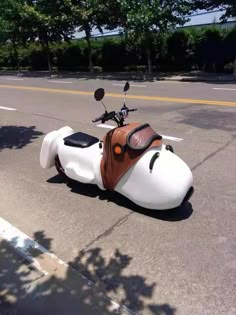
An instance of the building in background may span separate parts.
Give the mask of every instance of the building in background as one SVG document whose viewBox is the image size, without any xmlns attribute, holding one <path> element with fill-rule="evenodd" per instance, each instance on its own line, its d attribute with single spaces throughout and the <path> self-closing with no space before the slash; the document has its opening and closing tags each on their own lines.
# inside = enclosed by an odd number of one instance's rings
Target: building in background
<svg viewBox="0 0 236 315">
<path fill-rule="evenodd" d="M 231 28 L 236 26 L 236 17 L 234 18 L 229 18 L 226 22 L 222 22 L 220 19 L 224 11 L 217 9 L 211 12 L 203 10 L 189 16 L 190 20 L 182 27 L 180 28 L 190 28 L 188 27 L 200 28 L 210 26 L 214 26 L 222 28 Z"/>
<path fill-rule="evenodd" d="M 222 28 L 229 28 L 236 27 L 236 17 L 234 18 L 229 18 L 226 23 L 225 21 L 223 24 L 220 18 L 224 13 L 224 11 L 217 9 L 214 10 L 210 12 L 205 10 L 203 10 L 199 11 L 189 16 L 188 15 L 189 21 L 183 26 L 179 27 L 179 29 L 185 29 L 194 27 L 195 28 L 201 28 L 209 26 L 214 26 Z M 95 38 L 106 37 L 110 37 L 117 36 L 123 30 L 120 28 L 114 30 L 110 30 L 104 29 L 103 34 L 102 34 L 96 29 L 93 30 L 92 37 Z M 73 35 L 75 39 L 83 38 L 85 37 L 85 33 L 83 32 L 77 32 Z"/>
</svg>

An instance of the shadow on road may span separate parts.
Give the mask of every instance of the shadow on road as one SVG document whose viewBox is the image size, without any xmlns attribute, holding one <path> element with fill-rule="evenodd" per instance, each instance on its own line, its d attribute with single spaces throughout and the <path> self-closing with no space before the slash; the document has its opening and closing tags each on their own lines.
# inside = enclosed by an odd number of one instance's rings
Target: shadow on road
<svg viewBox="0 0 236 315">
<path fill-rule="evenodd" d="M 139 206 L 134 203 L 122 195 L 116 192 L 108 191 L 101 191 L 98 187 L 94 185 L 84 184 L 68 179 L 66 182 L 67 186 L 71 189 L 71 192 L 75 193 L 92 198 L 98 198 L 103 201 L 112 202 L 120 206 L 124 207 L 133 211 L 156 219 L 168 221 L 179 221 L 187 219 L 192 215 L 193 211 L 192 205 L 189 202 L 184 205 L 174 209 L 166 210 L 149 210 Z M 61 184 L 65 183 L 65 179 L 59 175 L 57 175 L 47 180 L 48 183 L 55 184 Z"/>
<path fill-rule="evenodd" d="M 43 132 L 39 131 L 37 131 L 35 126 L 31 126 L 29 127 L 23 126 L 8 125 L 0 127 L 0 151 L 4 149 L 21 149 L 27 145 L 33 142 L 34 139 L 36 139 L 42 135 L 43 135 Z"/>
<path fill-rule="evenodd" d="M 216 129 L 225 131 L 234 132 L 236 131 L 236 112 L 228 111 L 223 111 L 222 109 L 216 110 L 210 109 L 212 110 L 204 109 L 196 109 L 192 108 L 194 109 L 185 110 L 180 113 L 184 116 L 184 118 L 177 122 L 180 123 L 187 124 L 193 126 L 203 129 L 207 129 L 208 130 L 212 129 Z"/>
<path fill-rule="evenodd" d="M 102 254 L 102 250 L 98 247 L 80 252 L 76 258 L 69 263 L 71 267 L 66 269 L 66 274 L 60 277 L 53 275 L 39 275 L 38 271 L 32 269 L 9 245 L 4 239 L 0 243 L 0 314 L 23 314 L 46 315 L 53 314 L 62 315 L 75 315 L 73 314 L 89 315 L 121 314 L 121 312 L 112 310 L 112 306 L 114 306 L 109 298 L 102 298 L 100 294 L 100 287 L 105 287 L 105 294 L 116 294 L 119 298 L 119 303 L 131 310 L 130 314 L 142 314 L 143 311 L 148 310 L 150 314 L 163 315 L 175 315 L 175 308 L 167 304 L 149 304 L 154 292 L 155 283 L 148 284 L 146 280 L 143 276 L 137 274 L 133 275 L 123 275 L 125 268 L 129 266 L 132 258 L 115 248 L 109 259 L 105 259 Z M 83 280 L 76 283 L 73 280 L 73 285 L 78 285 L 76 290 L 71 289 L 69 280 L 75 276 L 75 269 L 81 273 L 92 282 L 92 286 L 88 286 L 88 281 Z M 43 231 L 39 231 L 34 234 L 35 241 L 40 241 L 40 244 L 46 244 L 50 251 L 52 239 L 48 239 Z M 35 258 L 40 258 L 40 251 L 33 251 Z M 91 295 L 91 287 L 96 293 Z"/>
</svg>

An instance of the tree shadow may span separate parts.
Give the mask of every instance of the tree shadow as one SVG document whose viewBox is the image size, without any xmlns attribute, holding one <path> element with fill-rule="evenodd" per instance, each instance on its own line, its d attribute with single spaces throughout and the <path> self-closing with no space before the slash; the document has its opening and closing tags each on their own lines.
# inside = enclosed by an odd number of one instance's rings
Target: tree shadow
<svg viewBox="0 0 236 315">
<path fill-rule="evenodd" d="M 117 248 L 108 260 L 102 254 L 102 250 L 98 247 L 79 252 L 78 256 L 66 265 L 62 274 L 56 274 L 56 268 L 51 268 L 47 275 L 35 269 L 12 248 L 6 240 L 0 240 L 0 314 L 13 314 L 24 315 L 28 314 L 41 315 L 47 314 L 68 315 L 81 314 L 86 315 L 97 314 L 142 314 L 143 311 L 148 310 L 152 314 L 171 315 L 175 315 L 175 308 L 167 304 L 148 304 L 152 297 L 157 283 L 148 284 L 146 279 L 142 276 L 137 274 L 133 275 L 125 275 L 124 271 L 129 265 L 132 259 L 129 255 L 123 254 Z M 43 231 L 39 231 L 34 234 L 35 238 L 40 240 L 40 244 L 45 243 L 49 245 L 50 251 L 52 239 L 48 239 Z M 27 251 L 40 261 L 40 257 L 42 253 L 36 246 L 32 253 L 30 247 Z M 114 304 L 113 296 L 119 297 L 119 304 Z"/>
<path fill-rule="evenodd" d="M 211 110 L 203 109 L 205 110 L 199 109 L 193 109 L 183 111 L 183 112 L 180 114 L 184 116 L 184 118 L 177 122 L 193 126 L 195 126 L 202 129 L 217 129 L 225 131 L 234 132 L 236 131 L 236 112 L 218 110 L 220 111 L 209 109 Z"/>
<path fill-rule="evenodd" d="M 39 131 L 37 131 L 35 126 L 30 126 L 28 127 L 24 126 L 6 125 L 8 126 L 4 126 L 0 127 L 0 151 L 4 149 L 21 149 L 32 142 L 39 137 L 44 134 L 43 132 Z"/>
<path fill-rule="evenodd" d="M 65 180 L 62 176 L 57 175 L 47 180 L 48 183 L 55 184 L 62 184 L 66 182 L 67 187 L 70 188 L 71 192 L 85 196 L 91 198 L 99 198 L 100 200 L 114 203 L 120 206 L 141 214 L 147 216 L 157 219 L 167 221 L 179 221 L 188 219 L 192 215 L 193 211 L 192 205 L 188 202 L 185 204 L 173 209 L 165 210 L 150 210 L 137 205 L 122 195 L 116 192 L 107 190 L 105 191 L 101 190 L 95 185 L 87 184 L 83 184 L 70 179 Z"/>
</svg>

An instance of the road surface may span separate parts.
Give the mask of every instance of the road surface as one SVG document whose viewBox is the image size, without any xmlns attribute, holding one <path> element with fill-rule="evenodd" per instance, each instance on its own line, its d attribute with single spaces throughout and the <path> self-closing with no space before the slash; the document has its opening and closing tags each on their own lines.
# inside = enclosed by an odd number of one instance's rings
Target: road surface
<svg viewBox="0 0 236 315">
<path fill-rule="evenodd" d="M 108 296 L 136 314 L 194 315 L 211 314 L 236 314 L 235 293 L 235 272 L 236 264 L 235 241 L 236 179 L 235 163 L 236 157 L 236 84 L 189 83 L 173 82 L 132 82 L 127 103 L 130 108 L 135 107 L 139 110 L 129 116 L 129 121 L 149 122 L 158 132 L 170 137 L 179 138 L 180 141 L 166 140 L 180 157 L 184 159 L 193 171 L 195 192 L 189 203 L 183 208 L 173 211 L 148 211 L 133 204 L 123 197 L 113 193 L 103 192 L 96 187 L 78 184 L 74 182 L 64 183 L 54 169 L 44 170 L 39 167 L 39 152 L 44 135 L 52 130 L 68 125 L 79 131 L 87 132 L 99 137 L 103 136 L 105 130 L 90 122 L 102 113 L 103 107 L 93 99 L 93 91 L 99 87 L 104 87 L 108 94 L 104 100 L 109 110 L 120 109 L 123 100 L 122 91 L 123 81 L 75 79 L 60 79 L 8 77 L 0 76 L 0 217 L 39 243 L 45 248 L 70 265 L 91 281 L 104 287 Z"/>
</svg>

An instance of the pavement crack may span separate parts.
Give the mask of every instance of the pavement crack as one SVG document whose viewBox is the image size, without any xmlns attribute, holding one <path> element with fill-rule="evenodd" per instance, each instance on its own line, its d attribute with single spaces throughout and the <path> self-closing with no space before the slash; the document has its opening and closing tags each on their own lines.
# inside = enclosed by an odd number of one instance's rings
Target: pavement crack
<svg viewBox="0 0 236 315">
<path fill-rule="evenodd" d="M 206 161 L 210 159 L 216 155 L 232 143 L 235 139 L 235 137 L 232 137 L 228 142 L 221 147 L 215 151 L 211 153 L 207 156 L 202 161 L 197 164 L 192 168 L 191 167 L 191 171 L 195 171 L 198 167 L 205 163 Z"/>
<path fill-rule="evenodd" d="M 61 119 L 57 117 L 48 115 L 41 113 L 31 113 L 34 115 L 43 117 L 59 121 L 64 122 L 66 122 L 66 120 Z"/>
<path fill-rule="evenodd" d="M 130 216 L 135 212 L 131 211 L 126 215 L 122 217 L 114 224 L 108 229 L 104 231 L 104 232 L 100 234 L 94 239 L 90 242 L 81 250 L 82 252 L 87 249 L 91 246 L 96 242 L 103 238 L 104 238 L 112 234 L 115 229 L 116 228 L 122 225 L 129 217 Z"/>
</svg>

